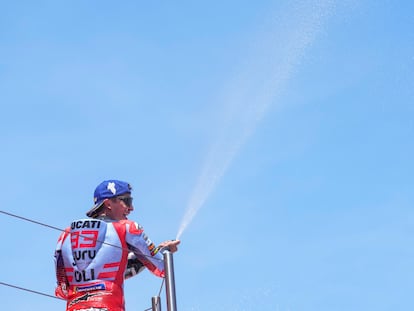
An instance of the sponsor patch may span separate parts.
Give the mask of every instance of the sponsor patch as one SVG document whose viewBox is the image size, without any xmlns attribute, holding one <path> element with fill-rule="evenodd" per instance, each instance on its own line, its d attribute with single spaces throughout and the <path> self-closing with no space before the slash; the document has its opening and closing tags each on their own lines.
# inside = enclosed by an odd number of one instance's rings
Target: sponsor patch
<svg viewBox="0 0 414 311">
<path fill-rule="evenodd" d="M 82 292 L 89 291 L 100 290 L 104 290 L 106 289 L 105 284 L 101 283 L 100 284 L 96 284 L 87 286 L 76 287 L 75 290 L 75 292 Z"/>
</svg>

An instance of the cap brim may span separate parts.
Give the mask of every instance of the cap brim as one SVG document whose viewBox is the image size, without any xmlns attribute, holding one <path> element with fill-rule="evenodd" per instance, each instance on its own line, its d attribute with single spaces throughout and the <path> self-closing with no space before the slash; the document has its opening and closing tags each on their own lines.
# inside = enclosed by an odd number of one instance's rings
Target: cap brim
<svg viewBox="0 0 414 311">
<path fill-rule="evenodd" d="M 105 201 L 103 201 L 99 203 L 94 205 L 86 214 L 88 217 L 93 217 L 91 218 L 95 217 L 98 211 L 102 206 L 104 202 Z"/>
</svg>

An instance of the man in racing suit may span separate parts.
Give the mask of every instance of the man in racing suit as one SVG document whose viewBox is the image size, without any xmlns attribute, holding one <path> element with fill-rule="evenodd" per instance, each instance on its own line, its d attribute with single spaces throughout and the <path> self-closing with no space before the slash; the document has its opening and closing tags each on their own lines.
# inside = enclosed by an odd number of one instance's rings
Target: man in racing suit
<svg viewBox="0 0 414 311">
<path fill-rule="evenodd" d="M 167 249 L 171 252 L 175 252 L 180 241 L 166 241 L 156 247 L 146 235 L 140 225 L 126 218 L 133 209 L 131 193 L 132 188 L 128 183 L 117 180 L 107 180 L 98 185 L 94 193 L 94 200 L 95 204 L 87 213 L 88 218 L 75 220 L 59 237 L 55 252 L 55 263 L 57 283 L 55 292 L 56 296 L 65 299 L 67 303 L 66 310 L 71 311 L 125 311 L 123 284 L 125 279 L 136 274 L 146 267 L 156 276 L 165 277 L 162 249 Z"/>
</svg>

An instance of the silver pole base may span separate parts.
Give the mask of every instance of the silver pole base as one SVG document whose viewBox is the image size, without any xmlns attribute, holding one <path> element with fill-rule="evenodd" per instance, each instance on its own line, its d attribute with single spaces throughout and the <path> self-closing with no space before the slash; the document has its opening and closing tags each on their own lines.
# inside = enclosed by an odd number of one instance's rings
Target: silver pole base
<svg viewBox="0 0 414 311">
<path fill-rule="evenodd" d="M 153 296 L 152 299 L 152 311 L 161 311 L 161 304 L 160 297 L 158 296 Z"/>
</svg>

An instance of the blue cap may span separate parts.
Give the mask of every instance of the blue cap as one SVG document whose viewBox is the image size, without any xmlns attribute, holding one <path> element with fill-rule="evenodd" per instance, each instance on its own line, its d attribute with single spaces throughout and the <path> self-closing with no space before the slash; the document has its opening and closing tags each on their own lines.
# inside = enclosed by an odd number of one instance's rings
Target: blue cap
<svg viewBox="0 0 414 311">
<path fill-rule="evenodd" d="M 96 216 L 96 213 L 103 203 L 105 199 L 111 198 L 127 193 L 131 193 L 132 188 L 129 183 L 123 181 L 115 180 L 106 180 L 99 184 L 96 188 L 94 192 L 94 206 L 85 214 L 89 217 L 93 217 Z"/>
</svg>

